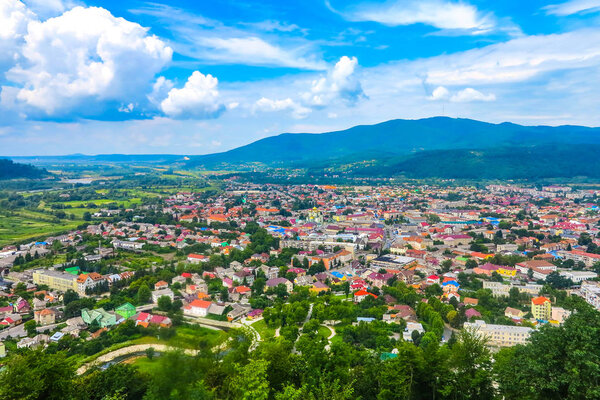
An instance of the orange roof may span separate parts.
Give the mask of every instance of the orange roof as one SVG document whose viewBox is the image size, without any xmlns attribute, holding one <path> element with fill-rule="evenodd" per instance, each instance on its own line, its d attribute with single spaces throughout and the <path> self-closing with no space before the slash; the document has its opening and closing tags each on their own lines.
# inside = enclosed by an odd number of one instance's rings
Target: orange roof
<svg viewBox="0 0 600 400">
<path fill-rule="evenodd" d="M 196 299 L 191 302 L 188 307 L 193 307 L 206 308 L 210 307 L 211 303 L 212 302 L 208 301 Z"/>
<path fill-rule="evenodd" d="M 532 299 L 532 303 L 535 305 L 542 305 L 547 302 L 549 302 L 551 301 L 547 298 L 543 296 L 541 296 Z"/>
</svg>

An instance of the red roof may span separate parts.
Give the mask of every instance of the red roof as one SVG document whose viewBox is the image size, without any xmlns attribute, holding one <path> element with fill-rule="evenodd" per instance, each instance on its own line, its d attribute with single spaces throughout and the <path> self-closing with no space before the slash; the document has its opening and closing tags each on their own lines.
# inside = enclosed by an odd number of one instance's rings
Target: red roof
<svg viewBox="0 0 600 400">
<path fill-rule="evenodd" d="M 195 307 L 204 308 L 206 309 L 210 307 L 211 303 L 212 302 L 208 301 L 196 299 L 191 302 L 188 307 Z"/>
<path fill-rule="evenodd" d="M 377 298 L 377 296 L 371 293 L 370 293 L 364 289 L 362 289 L 353 294 L 355 295 L 353 296 L 364 296 L 369 295 L 375 298 Z"/>
</svg>

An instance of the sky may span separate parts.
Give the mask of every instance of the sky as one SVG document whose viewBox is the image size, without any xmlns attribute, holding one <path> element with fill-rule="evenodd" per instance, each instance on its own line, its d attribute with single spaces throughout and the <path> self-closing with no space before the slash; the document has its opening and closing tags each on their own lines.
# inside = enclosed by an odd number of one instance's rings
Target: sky
<svg viewBox="0 0 600 400">
<path fill-rule="evenodd" d="M 287 132 L 324 132 L 399 118 L 414 119 L 441 115 L 500 123 L 506 121 L 528 125 L 600 125 L 600 0 L 537 1 L 431 0 L 288 0 L 236 1 L 178 0 L 149 2 L 120 0 L 0 0 L 0 155 L 129 154 L 204 154 L 225 151 L 265 137 Z"/>
</svg>

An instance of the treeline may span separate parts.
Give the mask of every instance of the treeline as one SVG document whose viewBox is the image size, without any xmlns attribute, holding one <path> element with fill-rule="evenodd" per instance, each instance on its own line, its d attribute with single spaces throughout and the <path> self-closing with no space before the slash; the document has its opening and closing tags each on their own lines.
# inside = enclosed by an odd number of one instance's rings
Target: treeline
<svg viewBox="0 0 600 400">
<path fill-rule="evenodd" d="M 152 367 L 139 370 L 135 366 L 119 364 L 103 370 L 97 369 L 78 377 L 67 347 L 60 350 L 60 345 L 52 346 L 47 350 L 19 350 L 20 354 L 11 356 L 0 374 L 0 399 L 146 399 L 236 399 L 268 400 L 321 399 L 344 400 L 348 399 L 381 400 L 408 399 L 508 399 L 600 399 L 600 314 L 585 304 L 578 304 L 578 310 L 560 327 L 545 326 L 532 334 L 530 343 L 501 350 L 493 355 L 483 340 L 469 332 L 462 332 L 441 346 L 436 335 L 425 335 L 415 344 L 401 341 L 396 343 L 394 354 L 382 353 L 377 344 L 383 337 L 372 341 L 367 349 L 358 338 L 370 336 L 365 323 L 345 333 L 342 340 L 330 344 L 314 328 L 306 329 L 295 343 L 284 336 L 260 344 L 256 351 L 249 353 L 250 339 L 240 332 L 233 332 L 228 351 L 212 350 L 210 345 L 199 344 L 197 357 L 187 357 L 180 353 L 164 354 L 152 360 Z M 304 315 L 305 309 L 299 311 L 298 320 Z"/>
</svg>

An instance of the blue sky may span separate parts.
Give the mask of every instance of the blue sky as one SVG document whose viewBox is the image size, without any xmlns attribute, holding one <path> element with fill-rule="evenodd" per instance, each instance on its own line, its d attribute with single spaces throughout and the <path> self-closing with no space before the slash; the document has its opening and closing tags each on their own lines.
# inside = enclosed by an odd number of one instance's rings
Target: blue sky
<svg viewBox="0 0 600 400">
<path fill-rule="evenodd" d="M 383 1 L 304 0 L 270 1 L 161 1 L 0 0 L 0 155 L 39 155 L 85 153 L 156 153 L 201 154 L 222 151 L 282 132 L 322 132 L 399 118 L 419 118 L 442 115 L 498 122 L 553 125 L 572 124 L 600 126 L 600 0 L 514 1 L 395 0 Z"/>
</svg>

